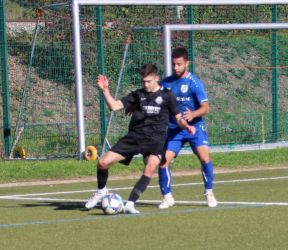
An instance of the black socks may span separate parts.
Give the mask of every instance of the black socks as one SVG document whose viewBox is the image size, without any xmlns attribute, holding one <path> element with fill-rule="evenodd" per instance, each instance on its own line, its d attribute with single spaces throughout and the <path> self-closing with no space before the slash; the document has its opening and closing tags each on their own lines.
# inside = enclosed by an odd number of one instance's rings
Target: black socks
<svg viewBox="0 0 288 250">
<path fill-rule="evenodd" d="M 135 202 L 145 190 L 149 184 L 151 179 L 151 178 L 148 177 L 144 175 L 141 176 L 141 177 L 135 185 L 128 199 L 128 201 L 132 201 Z"/>
<path fill-rule="evenodd" d="M 108 169 L 103 170 L 98 168 L 97 169 L 97 177 L 98 189 L 101 189 L 105 187 L 107 182 L 108 176 Z"/>
</svg>

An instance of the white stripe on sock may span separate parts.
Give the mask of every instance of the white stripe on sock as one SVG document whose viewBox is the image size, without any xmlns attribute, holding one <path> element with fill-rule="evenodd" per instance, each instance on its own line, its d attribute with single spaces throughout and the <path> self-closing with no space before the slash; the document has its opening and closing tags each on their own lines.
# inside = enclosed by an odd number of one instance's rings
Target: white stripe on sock
<svg viewBox="0 0 288 250">
<path fill-rule="evenodd" d="M 171 186 L 171 178 L 169 170 L 169 167 L 165 168 L 165 169 L 168 181 L 167 182 L 167 187 L 166 185 L 167 188 Z"/>
</svg>

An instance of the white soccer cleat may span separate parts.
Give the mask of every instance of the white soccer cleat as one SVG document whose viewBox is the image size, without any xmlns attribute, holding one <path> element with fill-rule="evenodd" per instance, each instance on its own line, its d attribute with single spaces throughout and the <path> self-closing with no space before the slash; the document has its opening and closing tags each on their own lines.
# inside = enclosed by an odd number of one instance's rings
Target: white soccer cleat
<svg viewBox="0 0 288 250">
<path fill-rule="evenodd" d="M 205 192 L 204 195 L 206 198 L 208 207 L 216 207 L 218 203 L 213 193 L 214 192 Z"/>
<path fill-rule="evenodd" d="M 175 203 L 175 201 L 173 197 L 171 196 L 172 197 L 167 197 L 163 199 L 161 203 L 159 204 L 158 208 L 161 209 L 166 209 L 173 206 Z"/>
<path fill-rule="evenodd" d="M 108 194 L 108 189 L 106 188 L 102 188 L 104 189 L 98 190 L 94 193 L 91 196 L 88 200 L 85 205 L 86 208 L 90 210 L 91 209 L 95 207 L 102 199 L 104 196 Z"/>
<path fill-rule="evenodd" d="M 141 213 L 137 210 L 135 208 L 134 202 L 130 202 L 128 201 L 125 206 L 124 209 L 124 213 L 131 214 L 138 214 Z"/>
</svg>

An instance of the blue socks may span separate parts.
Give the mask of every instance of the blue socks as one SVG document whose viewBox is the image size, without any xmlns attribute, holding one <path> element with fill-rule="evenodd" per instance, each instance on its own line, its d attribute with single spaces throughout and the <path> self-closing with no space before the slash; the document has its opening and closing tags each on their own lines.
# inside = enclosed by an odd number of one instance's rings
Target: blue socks
<svg viewBox="0 0 288 250">
<path fill-rule="evenodd" d="M 164 168 L 159 167 L 158 169 L 159 183 L 161 192 L 163 196 L 167 194 L 171 193 L 171 186 L 172 182 L 171 169 L 169 165 L 168 167 Z M 205 190 L 212 190 L 213 188 L 214 175 L 213 170 L 213 165 L 212 161 L 207 162 L 209 163 L 202 163 L 202 173 L 204 184 Z"/>
<path fill-rule="evenodd" d="M 158 169 L 159 183 L 161 192 L 163 196 L 169 193 L 171 193 L 171 187 L 172 181 L 171 170 L 170 166 L 163 168 L 159 167 Z"/>
<path fill-rule="evenodd" d="M 202 163 L 202 173 L 204 184 L 206 190 L 208 189 L 212 190 L 213 188 L 213 182 L 214 178 L 213 169 L 213 165 L 212 161 L 207 162 L 209 163 Z"/>
</svg>

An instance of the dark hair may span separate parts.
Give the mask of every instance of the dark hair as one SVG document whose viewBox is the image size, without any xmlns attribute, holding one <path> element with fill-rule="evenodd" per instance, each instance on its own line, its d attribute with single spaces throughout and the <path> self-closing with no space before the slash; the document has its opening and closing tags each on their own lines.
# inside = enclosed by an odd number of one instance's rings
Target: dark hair
<svg viewBox="0 0 288 250">
<path fill-rule="evenodd" d="M 149 64 L 145 64 L 141 67 L 140 72 L 139 72 L 142 78 L 152 74 L 157 75 L 158 75 L 158 71 L 157 73 L 158 70 L 156 65 L 148 63 Z"/>
<path fill-rule="evenodd" d="M 188 52 L 184 47 L 180 47 L 175 49 L 174 49 L 172 53 L 172 58 L 175 59 L 173 58 L 178 58 L 183 57 L 184 59 L 184 60 L 188 61 Z"/>
</svg>

